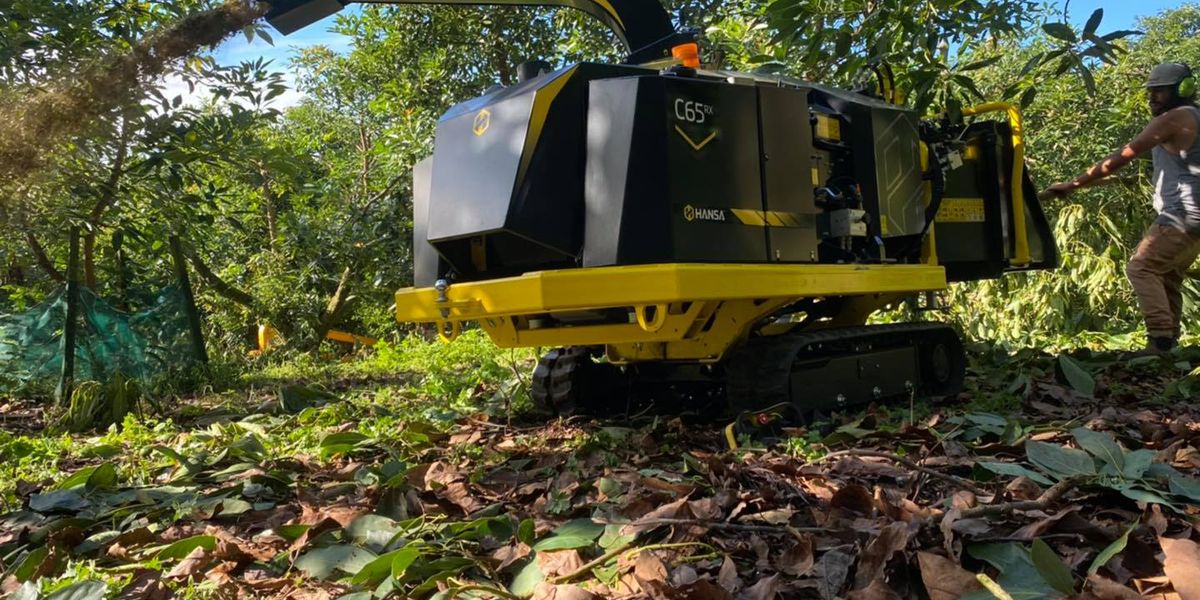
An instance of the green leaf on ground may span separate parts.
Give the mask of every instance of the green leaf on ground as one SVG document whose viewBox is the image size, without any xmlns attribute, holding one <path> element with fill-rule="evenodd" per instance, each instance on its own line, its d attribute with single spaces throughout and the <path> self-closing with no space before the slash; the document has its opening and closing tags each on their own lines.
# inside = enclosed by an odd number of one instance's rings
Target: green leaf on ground
<svg viewBox="0 0 1200 600">
<path fill-rule="evenodd" d="M 370 562 L 362 567 L 352 579 L 351 583 L 355 585 L 375 585 L 389 577 L 401 578 L 405 571 L 420 555 L 419 550 L 413 547 L 407 547 L 380 555 Z"/>
<path fill-rule="evenodd" d="M 1200 480 L 1179 474 L 1170 478 L 1169 483 L 1170 492 L 1175 495 L 1185 497 L 1194 502 L 1200 503 Z"/>
<path fill-rule="evenodd" d="M 576 519 L 561 526 L 552 532 L 550 536 L 533 545 L 533 549 L 539 551 L 574 549 L 589 547 L 593 545 L 598 537 L 604 532 L 605 528 L 603 524 L 596 523 L 590 519 Z"/>
<path fill-rule="evenodd" d="M 103 582 L 94 580 L 90 580 L 74 583 L 64 588 L 60 589 L 45 597 L 44 600 L 103 600 L 107 594 L 107 586 Z"/>
<path fill-rule="evenodd" d="M 1059 556 L 1041 539 L 1035 539 L 1032 546 L 1030 555 L 1036 569 L 1043 579 L 1055 589 L 1065 594 L 1075 594 L 1074 578 L 1069 568 L 1064 564 Z"/>
<path fill-rule="evenodd" d="M 975 544 L 967 546 L 967 553 L 971 556 L 988 563 L 1001 572 L 996 582 L 1015 599 L 1032 600 L 1038 598 L 1059 598 L 1064 595 L 1046 582 L 1034 565 L 1029 550 L 1017 543 L 996 543 L 994 544 Z M 963 596 L 961 600 L 995 600 L 995 596 L 984 590 L 980 590 Z"/>
<path fill-rule="evenodd" d="M 545 580 L 545 576 L 540 568 L 535 554 L 531 554 L 528 562 L 518 573 L 509 587 L 509 591 L 513 594 L 522 597 L 527 597 L 532 595 L 537 585 Z"/>
<path fill-rule="evenodd" d="M 342 432 L 327 435 L 321 441 L 319 445 L 319 453 L 322 459 L 327 459 L 340 454 L 347 454 L 358 448 L 361 444 L 370 438 L 358 432 Z"/>
<path fill-rule="evenodd" d="M 296 559 L 293 566 L 318 579 L 327 579 L 337 570 L 349 575 L 354 575 L 371 563 L 377 558 L 375 554 L 365 549 L 343 544 L 339 544 L 316 549 L 305 554 Z"/>
<path fill-rule="evenodd" d="M 158 552 L 156 556 L 159 560 L 183 559 L 193 551 L 196 547 L 202 547 L 207 551 L 211 551 L 215 548 L 217 540 L 215 536 L 209 535 L 199 535 L 179 540 L 167 546 Z"/>
<path fill-rule="evenodd" d="M 1068 383 L 1077 391 L 1089 397 L 1094 395 L 1095 389 L 1095 380 L 1093 376 L 1073 359 L 1064 354 L 1058 356 L 1058 363 L 1061 370 Z"/>
<path fill-rule="evenodd" d="M 1083 451 L 1045 442 L 1030 441 L 1025 444 L 1027 457 L 1034 464 L 1050 474 L 1059 478 L 1063 478 L 1082 475 L 1087 476 L 1097 475 L 1093 458 Z"/>
<path fill-rule="evenodd" d="M 1123 450 L 1109 433 L 1098 432 L 1079 426 L 1071 431 L 1078 445 L 1093 456 L 1101 460 L 1106 464 L 1114 466 L 1118 472 L 1123 472 L 1125 463 Z"/>
<path fill-rule="evenodd" d="M 981 461 L 976 464 L 980 467 L 995 474 L 1006 475 L 1016 477 L 1024 476 L 1040 484 L 1049 486 L 1054 482 L 1041 474 L 1017 464 L 1000 462 Z"/>
<path fill-rule="evenodd" d="M 58 511 L 75 512 L 90 506 L 90 502 L 82 497 L 79 493 L 69 490 L 57 490 L 49 492 L 31 495 L 29 499 L 29 508 L 34 511 L 42 513 Z"/>
<path fill-rule="evenodd" d="M 1135 521 L 1125 532 L 1124 534 L 1110 544 L 1096 556 L 1088 570 L 1089 575 L 1097 573 L 1099 569 L 1105 565 L 1114 557 L 1123 551 L 1127 545 L 1130 533 L 1139 525 L 1140 521 Z"/>
<path fill-rule="evenodd" d="M 1147 474 L 1152 464 L 1156 453 L 1154 451 L 1146 449 L 1140 449 L 1135 451 L 1127 453 L 1124 457 L 1124 466 L 1122 470 L 1122 475 L 1127 479 L 1140 479 Z"/>
</svg>

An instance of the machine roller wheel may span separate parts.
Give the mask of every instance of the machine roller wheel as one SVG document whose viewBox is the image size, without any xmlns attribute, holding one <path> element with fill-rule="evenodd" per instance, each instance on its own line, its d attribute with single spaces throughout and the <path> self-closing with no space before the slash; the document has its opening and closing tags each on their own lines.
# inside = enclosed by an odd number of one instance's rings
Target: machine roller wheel
<svg viewBox="0 0 1200 600">
<path fill-rule="evenodd" d="M 624 408 L 628 387 L 626 378 L 619 368 L 610 364 L 597 362 L 594 356 L 596 352 L 594 348 L 574 346 L 552 350 L 540 359 L 532 377 L 531 398 L 539 408 L 561 416 L 576 414 L 598 414 L 612 411 L 617 407 Z"/>
</svg>

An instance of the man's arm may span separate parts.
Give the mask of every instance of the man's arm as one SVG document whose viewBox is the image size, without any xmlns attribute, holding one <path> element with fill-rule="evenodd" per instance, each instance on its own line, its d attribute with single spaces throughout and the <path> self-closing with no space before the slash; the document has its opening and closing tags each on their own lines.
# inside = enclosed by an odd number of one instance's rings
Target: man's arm
<svg viewBox="0 0 1200 600">
<path fill-rule="evenodd" d="M 1056 183 L 1048 188 L 1046 192 L 1056 196 L 1063 197 L 1078 189 L 1094 186 L 1142 154 L 1167 141 L 1177 132 L 1176 122 L 1182 111 L 1170 111 L 1154 118 L 1139 135 L 1123 147 L 1094 165 L 1086 172 L 1069 182 Z"/>
</svg>

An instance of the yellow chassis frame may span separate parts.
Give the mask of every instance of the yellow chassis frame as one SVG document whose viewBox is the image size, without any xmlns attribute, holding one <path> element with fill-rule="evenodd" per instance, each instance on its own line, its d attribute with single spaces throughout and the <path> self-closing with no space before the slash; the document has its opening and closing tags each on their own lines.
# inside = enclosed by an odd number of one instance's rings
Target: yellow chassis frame
<svg viewBox="0 0 1200 600">
<path fill-rule="evenodd" d="M 396 315 L 400 322 L 435 323 L 443 340 L 455 339 L 466 322 L 477 322 L 499 347 L 521 347 L 605 345 L 609 359 L 617 363 L 665 360 L 717 362 L 761 320 L 783 307 L 806 298 L 856 297 L 861 318 L 900 295 L 946 289 L 945 269 L 935 265 L 691 264 L 653 265 L 566 269 L 531 273 L 515 277 L 450 285 L 445 288 L 407 288 L 396 292 Z M 586 324 L 578 318 L 611 310 L 627 312 L 629 322 Z"/>
</svg>

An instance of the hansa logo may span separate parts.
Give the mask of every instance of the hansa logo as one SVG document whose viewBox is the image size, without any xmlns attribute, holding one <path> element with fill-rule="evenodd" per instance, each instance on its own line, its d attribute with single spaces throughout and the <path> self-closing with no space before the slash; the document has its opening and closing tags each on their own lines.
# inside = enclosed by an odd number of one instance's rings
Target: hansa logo
<svg viewBox="0 0 1200 600">
<path fill-rule="evenodd" d="M 691 222 L 698 220 L 704 221 L 725 222 L 727 218 L 726 211 L 722 209 L 702 208 L 696 208 L 690 205 L 684 207 L 683 215 L 686 221 Z"/>
<path fill-rule="evenodd" d="M 483 109 L 475 116 L 473 124 L 473 131 L 475 136 L 481 136 L 485 134 L 490 127 L 491 113 L 489 109 Z"/>
</svg>

